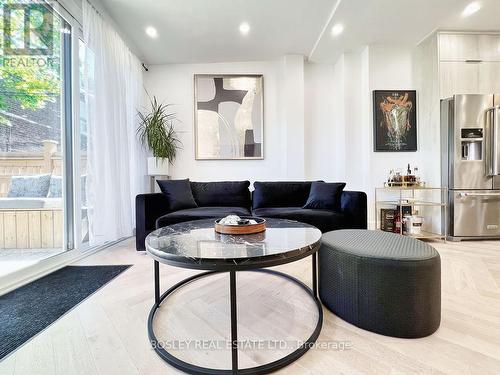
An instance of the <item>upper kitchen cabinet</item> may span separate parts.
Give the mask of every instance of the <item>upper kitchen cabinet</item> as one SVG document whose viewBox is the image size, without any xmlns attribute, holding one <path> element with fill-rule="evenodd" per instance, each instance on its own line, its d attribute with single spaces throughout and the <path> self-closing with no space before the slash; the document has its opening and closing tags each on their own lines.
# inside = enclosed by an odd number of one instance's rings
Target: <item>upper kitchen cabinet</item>
<svg viewBox="0 0 500 375">
<path fill-rule="evenodd" d="M 440 61 L 496 61 L 500 61 L 500 35 L 488 34 L 465 34 L 439 33 L 439 57 Z"/>
<path fill-rule="evenodd" d="M 500 35 L 479 35 L 478 39 L 479 53 L 480 59 L 483 61 L 495 61 L 500 62 Z"/>
<path fill-rule="evenodd" d="M 441 61 L 457 61 L 476 60 L 480 60 L 479 43 L 479 36 L 474 34 L 450 34 L 444 33 L 439 35 L 439 57 Z"/>
</svg>

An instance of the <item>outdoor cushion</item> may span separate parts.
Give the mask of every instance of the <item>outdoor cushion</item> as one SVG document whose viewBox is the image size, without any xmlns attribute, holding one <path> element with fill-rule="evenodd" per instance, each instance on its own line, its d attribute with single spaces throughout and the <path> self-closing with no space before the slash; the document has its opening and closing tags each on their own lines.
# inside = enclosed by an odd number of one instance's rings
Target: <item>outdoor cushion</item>
<svg viewBox="0 0 500 375">
<path fill-rule="evenodd" d="M 49 190 L 48 197 L 58 198 L 62 197 L 62 176 L 51 176 Z"/>
<path fill-rule="evenodd" d="M 288 219 L 303 222 L 315 226 L 323 232 L 323 233 L 329 231 L 342 228 L 346 221 L 345 214 L 334 212 L 330 210 L 316 209 L 304 209 L 300 207 L 281 207 L 279 208 L 261 208 L 253 210 L 253 216 Z"/>
<path fill-rule="evenodd" d="M 210 218 L 221 218 L 228 215 L 249 216 L 251 215 L 249 209 L 238 207 L 198 207 L 196 208 L 186 209 L 173 212 L 160 217 L 156 222 L 156 227 L 159 228 L 174 224 L 194 220 L 198 220 Z"/>
<path fill-rule="evenodd" d="M 188 178 L 183 180 L 158 180 L 157 182 L 163 194 L 168 198 L 168 202 L 170 211 L 176 211 L 184 209 L 195 208 L 198 206 L 195 201 L 192 193 L 190 183 Z"/>
<path fill-rule="evenodd" d="M 249 189 L 250 181 L 225 181 L 223 182 L 190 182 L 193 196 L 198 206 L 211 207 L 244 207 L 249 208 L 251 205 L 251 197 Z"/>
<path fill-rule="evenodd" d="M 52 175 L 50 181 L 50 185 L 48 195 L 49 198 L 62 198 L 62 176 L 58 176 Z M 86 190 L 86 181 L 87 175 L 80 175 L 81 187 L 81 203 L 84 207 L 87 203 Z"/>
<path fill-rule="evenodd" d="M 30 197 L 37 198 L 35 197 L 43 198 L 47 197 L 49 189 L 50 181 L 50 174 L 42 174 L 44 175 L 20 176 L 12 176 L 11 181 L 10 187 L 8 192 L 7 197 L 11 198 L 20 197 Z"/>
</svg>

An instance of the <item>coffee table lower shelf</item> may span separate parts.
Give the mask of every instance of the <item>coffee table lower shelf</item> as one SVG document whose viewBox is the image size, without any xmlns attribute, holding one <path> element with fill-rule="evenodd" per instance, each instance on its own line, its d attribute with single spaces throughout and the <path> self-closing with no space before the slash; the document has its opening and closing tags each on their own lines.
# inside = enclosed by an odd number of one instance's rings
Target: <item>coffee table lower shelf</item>
<svg viewBox="0 0 500 375">
<path fill-rule="evenodd" d="M 239 369 L 238 364 L 238 358 L 236 300 L 236 271 L 209 271 L 187 278 L 176 284 L 160 295 L 159 262 L 155 260 L 154 265 L 155 297 L 155 303 L 150 312 L 148 320 L 148 335 L 153 348 L 162 359 L 171 365 L 189 374 L 218 375 L 241 374 L 245 375 L 256 374 L 268 374 L 284 367 L 294 362 L 308 351 L 316 341 L 322 328 L 323 318 L 322 305 L 318 297 L 317 288 L 317 271 L 316 253 L 312 254 L 313 290 L 301 281 L 289 275 L 278 271 L 267 269 L 252 269 L 239 272 L 260 272 L 270 274 L 287 279 L 299 286 L 312 298 L 316 305 L 318 312 L 318 320 L 315 328 L 310 337 L 299 347 L 293 352 L 278 360 L 262 365 L 250 368 Z M 153 328 L 154 317 L 162 302 L 166 300 L 171 294 L 185 285 L 198 279 L 223 272 L 229 272 L 230 276 L 231 333 L 232 357 L 232 369 L 217 369 L 202 367 L 188 363 L 174 356 L 158 344 L 158 340 L 155 335 Z"/>
</svg>

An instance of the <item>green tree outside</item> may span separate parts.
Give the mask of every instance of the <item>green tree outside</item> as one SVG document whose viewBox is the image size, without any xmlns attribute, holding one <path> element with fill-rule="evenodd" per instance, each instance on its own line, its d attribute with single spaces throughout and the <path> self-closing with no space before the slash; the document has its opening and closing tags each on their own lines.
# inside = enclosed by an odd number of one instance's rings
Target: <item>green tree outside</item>
<svg viewBox="0 0 500 375">
<path fill-rule="evenodd" d="M 5 35 L 4 30 L 4 8 L 10 4 L 17 4 L 21 1 L 5 0 L 0 0 L 0 110 L 9 111 L 9 106 L 17 105 L 24 109 L 35 111 L 45 107 L 46 103 L 55 101 L 61 93 L 61 31 L 63 26 L 61 18 L 54 11 L 53 22 L 53 34 L 45 36 L 53 39 L 53 56 L 41 56 L 23 55 L 13 56 L 4 54 Z M 17 46 L 23 44 L 24 13 L 19 11 L 13 11 L 10 18 L 12 34 L 12 43 Z M 40 12 L 33 12 L 30 21 L 31 25 L 38 25 L 44 18 Z M 0 113 L 0 124 L 10 125 L 9 120 Z M 32 38 L 31 42 L 36 45 L 37 40 Z M 25 1 L 23 3 L 30 3 Z"/>
</svg>

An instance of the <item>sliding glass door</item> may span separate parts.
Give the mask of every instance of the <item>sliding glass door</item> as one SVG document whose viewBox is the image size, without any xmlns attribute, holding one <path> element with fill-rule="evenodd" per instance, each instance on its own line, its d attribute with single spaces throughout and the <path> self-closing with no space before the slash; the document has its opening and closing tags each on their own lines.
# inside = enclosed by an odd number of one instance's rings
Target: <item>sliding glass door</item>
<svg viewBox="0 0 500 375">
<path fill-rule="evenodd" d="M 34 264 L 44 259 L 74 248 L 75 240 L 75 228 L 81 221 L 75 222 L 75 199 L 80 199 L 74 187 L 77 173 L 73 162 L 75 155 L 75 133 L 73 123 L 76 114 L 74 102 L 75 80 L 72 67 L 74 62 L 75 47 L 74 22 L 68 17 L 64 17 L 48 4 L 40 2 L 18 2 L 0 0 L 0 26 L 2 37 L 0 56 L 0 276 Z"/>
<path fill-rule="evenodd" d="M 79 145 L 79 156 L 76 170 L 79 172 L 76 177 L 77 181 L 80 185 L 80 198 L 78 202 L 79 212 L 76 218 L 79 230 L 76 234 L 80 236 L 78 243 L 80 247 L 84 249 L 89 246 L 89 209 L 87 193 L 87 181 L 88 151 L 87 147 L 88 143 L 88 114 L 89 110 L 88 105 L 89 97 L 94 96 L 94 88 L 89 86 L 93 83 L 93 79 L 88 79 L 93 77 L 93 58 L 92 51 L 86 47 L 85 43 L 80 38 L 79 43 L 79 131 L 77 137 L 77 142 Z"/>
</svg>

